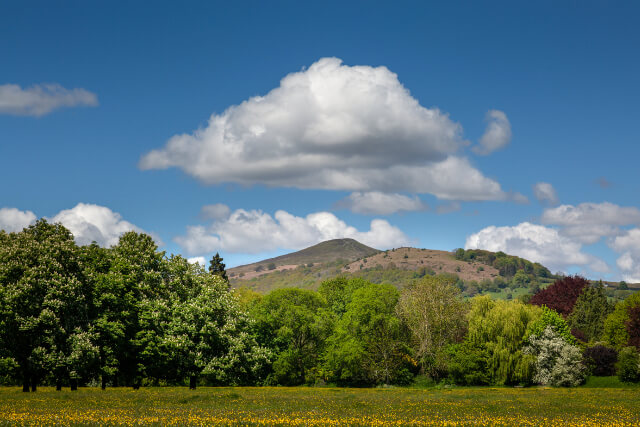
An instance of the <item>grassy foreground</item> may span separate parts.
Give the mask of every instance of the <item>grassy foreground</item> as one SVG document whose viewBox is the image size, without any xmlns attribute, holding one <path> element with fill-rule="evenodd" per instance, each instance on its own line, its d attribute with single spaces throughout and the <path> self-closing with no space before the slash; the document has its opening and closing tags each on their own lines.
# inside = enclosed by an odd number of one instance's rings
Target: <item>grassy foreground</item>
<svg viewBox="0 0 640 427">
<path fill-rule="evenodd" d="M 640 389 L 600 388 L 557 389 L 545 388 L 514 389 L 510 388 L 398 389 L 283 388 L 203 388 L 193 391 L 182 388 L 107 389 L 87 388 L 74 392 L 67 391 L 57 392 L 52 388 L 41 387 L 36 393 L 24 393 L 18 388 L 2 387 L 0 391 L 0 425 L 185 425 L 300 425 L 309 426 L 342 425 L 395 426 L 408 425 L 640 425 Z"/>
</svg>

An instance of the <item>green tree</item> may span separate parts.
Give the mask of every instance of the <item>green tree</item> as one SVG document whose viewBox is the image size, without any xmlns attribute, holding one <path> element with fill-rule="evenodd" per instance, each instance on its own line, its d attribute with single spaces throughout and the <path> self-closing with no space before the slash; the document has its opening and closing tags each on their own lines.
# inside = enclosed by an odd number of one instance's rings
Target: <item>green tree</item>
<svg viewBox="0 0 640 427">
<path fill-rule="evenodd" d="M 225 268 L 225 264 L 222 262 L 223 258 L 219 256 L 219 253 L 216 253 L 210 261 L 209 272 L 211 274 L 220 276 L 225 282 L 229 282 Z"/>
<path fill-rule="evenodd" d="M 391 285 L 384 284 L 380 285 L 368 283 L 354 291 L 343 315 L 337 323 L 333 334 L 328 338 L 323 367 L 330 381 L 346 385 L 365 385 L 399 383 L 407 382 L 411 375 L 406 366 L 409 354 L 408 341 L 408 332 L 395 313 L 399 292 Z"/>
<path fill-rule="evenodd" d="M 103 317 L 99 323 L 100 332 L 104 333 L 107 340 L 113 349 L 117 352 L 111 360 L 116 363 L 108 367 L 115 374 L 114 383 L 118 382 L 117 378 L 121 377 L 128 386 L 139 387 L 145 372 L 143 361 L 146 344 L 145 339 L 144 320 L 141 324 L 141 314 L 157 297 L 158 293 L 163 291 L 162 270 L 163 252 L 159 252 L 156 244 L 150 236 L 132 231 L 123 234 L 112 250 L 113 257 L 111 267 L 104 283 L 108 294 L 101 302 L 106 304 Z"/>
<path fill-rule="evenodd" d="M 615 348 L 619 350 L 629 345 L 630 335 L 627 326 L 631 319 L 631 313 L 634 308 L 640 307 L 640 292 L 635 292 L 624 300 L 616 304 L 614 309 L 605 320 L 603 338 Z"/>
<path fill-rule="evenodd" d="M 515 300 L 511 301 L 498 300 L 494 301 L 488 296 L 481 296 L 471 299 L 471 308 L 468 314 L 468 334 L 464 340 L 475 346 L 486 350 L 489 356 L 488 375 L 492 384 L 529 384 L 533 378 L 535 357 L 522 354 L 522 349 L 533 325 L 542 315 L 542 311 L 539 307 L 527 305 Z"/>
<path fill-rule="evenodd" d="M 578 298 L 571 314 L 568 316 L 567 321 L 571 330 L 576 330 L 582 333 L 586 337 L 587 341 L 598 341 L 602 335 L 604 328 L 604 324 L 606 317 L 613 311 L 613 307 L 608 301 L 601 281 L 595 286 L 588 286 Z"/>
<path fill-rule="evenodd" d="M 183 298 L 173 298 L 161 347 L 167 352 L 167 361 L 174 371 L 173 376 L 178 379 L 189 378 L 189 388 L 195 389 L 201 375 L 212 385 L 254 385 L 262 381 L 269 363 L 270 351 L 258 345 L 251 333 L 251 320 L 239 308 L 238 302 L 228 290 L 227 282 L 217 275 L 206 274 L 201 265 L 188 265 L 182 275 L 194 284 L 193 295 Z"/>
<path fill-rule="evenodd" d="M 49 224 L 44 220 L 40 220 L 18 233 L 3 235 L 0 251 L 0 310 L 2 342 L 9 349 L 10 357 L 20 368 L 24 391 L 36 390 L 37 383 L 50 373 L 55 377 L 55 381 L 60 388 L 63 380 L 69 377 L 73 384 L 90 361 L 85 358 L 80 359 L 73 353 L 82 347 L 81 342 L 87 342 L 88 316 L 88 306 L 78 249 L 70 232 L 60 224 Z"/>
<path fill-rule="evenodd" d="M 421 370 L 435 378 L 439 378 L 446 373 L 448 354 L 446 350 L 450 344 L 461 341 L 464 336 L 466 325 L 465 315 L 468 310 L 468 305 L 461 297 L 460 290 L 454 286 L 455 281 L 440 277 L 427 277 L 407 287 L 403 290 L 398 303 L 397 312 L 410 329 L 414 353 L 421 365 Z"/>
<path fill-rule="evenodd" d="M 275 354 L 273 364 L 273 381 L 278 384 L 287 385 L 297 385 L 304 384 L 312 380 L 309 374 L 317 364 L 326 333 L 323 316 L 318 316 L 325 304 L 317 293 L 310 291 L 293 288 L 286 288 L 273 291 L 262 298 L 252 309 L 252 315 L 256 321 L 255 327 L 257 332 L 258 342 L 262 345 L 273 350 Z"/>
</svg>

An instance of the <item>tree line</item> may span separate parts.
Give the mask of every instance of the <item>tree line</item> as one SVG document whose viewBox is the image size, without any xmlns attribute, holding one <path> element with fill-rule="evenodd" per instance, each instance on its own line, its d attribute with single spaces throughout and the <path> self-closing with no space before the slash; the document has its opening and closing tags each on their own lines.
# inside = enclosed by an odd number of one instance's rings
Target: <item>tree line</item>
<svg viewBox="0 0 640 427">
<path fill-rule="evenodd" d="M 71 233 L 61 225 L 40 220 L 17 234 L 0 231 L 0 383 L 22 385 L 24 391 L 35 391 L 39 383 L 76 388 L 85 385 L 140 387 L 146 385 L 300 385 L 333 384 L 343 386 L 407 385 L 422 376 L 463 385 L 534 384 L 573 386 L 581 384 L 587 375 L 617 375 L 624 381 L 640 381 L 640 292 L 615 305 L 608 301 L 601 284 L 593 285 L 577 275 L 561 278 L 526 301 L 493 300 L 487 296 L 464 298 L 449 276 L 425 276 L 400 290 L 389 284 L 374 284 L 360 278 L 338 277 L 322 282 L 317 291 L 292 288 L 279 289 L 263 295 L 244 289 L 230 289 L 221 257 L 216 253 L 209 270 L 178 255 L 165 256 L 148 235 L 132 232 L 123 234 L 116 245 L 106 249 L 94 244 L 77 247 Z"/>
</svg>

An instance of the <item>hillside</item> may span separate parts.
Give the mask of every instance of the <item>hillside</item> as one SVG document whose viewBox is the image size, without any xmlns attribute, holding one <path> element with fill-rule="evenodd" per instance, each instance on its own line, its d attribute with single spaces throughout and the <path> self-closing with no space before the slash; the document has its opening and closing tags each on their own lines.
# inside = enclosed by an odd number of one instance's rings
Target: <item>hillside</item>
<svg viewBox="0 0 640 427">
<path fill-rule="evenodd" d="M 228 272 L 232 286 L 249 288 L 259 292 L 265 292 L 284 287 L 294 287 L 316 289 L 322 281 L 340 275 L 362 278 L 375 283 L 388 283 L 402 287 L 426 275 L 447 274 L 457 282 L 459 287 L 470 295 L 483 292 L 499 294 L 506 298 L 528 293 L 553 281 L 554 277 L 548 270 L 539 264 L 502 253 L 493 253 L 485 251 L 469 251 L 459 250 L 454 252 L 406 247 L 381 251 L 363 245 L 352 239 L 338 239 L 325 242 L 297 252 L 230 269 Z"/>
</svg>

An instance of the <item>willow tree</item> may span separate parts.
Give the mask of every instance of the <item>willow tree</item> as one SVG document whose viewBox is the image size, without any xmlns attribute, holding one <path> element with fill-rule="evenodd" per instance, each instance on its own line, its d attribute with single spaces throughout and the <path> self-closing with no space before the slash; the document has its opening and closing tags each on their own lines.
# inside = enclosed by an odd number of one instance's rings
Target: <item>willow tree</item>
<svg viewBox="0 0 640 427">
<path fill-rule="evenodd" d="M 494 301 L 488 296 L 480 296 L 471 300 L 471 308 L 468 315 L 468 334 L 466 340 L 473 345 L 486 350 L 489 358 L 487 369 L 487 374 L 493 384 L 509 384 L 530 383 L 534 374 L 535 357 L 523 354 L 522 350 L 530 333 L 531 329 L 542 316 L 542 309 L 536 306 L 526 305 L 518 301 Z"/>
</svg>

